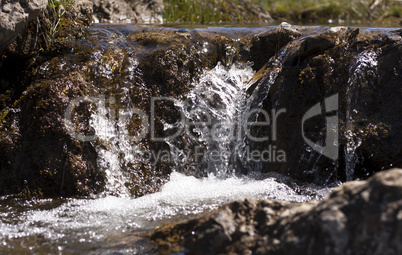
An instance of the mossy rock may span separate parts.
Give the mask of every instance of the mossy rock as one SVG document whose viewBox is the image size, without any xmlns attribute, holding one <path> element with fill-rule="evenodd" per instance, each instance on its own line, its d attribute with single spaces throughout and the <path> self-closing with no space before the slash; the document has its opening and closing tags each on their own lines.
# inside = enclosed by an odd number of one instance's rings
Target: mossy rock
<svg viewBox="0 0 402 255">
<path fill-rule="evenodd" d="M 401 164 L 398 155 L 400 140 L 399 121 L 394 112 L 399 110 L 400 85 L 400 61 L 401 47 L 400 31 L 377 31 L 340 28 L 298 27 L 280 27 L 245 29 L 218 28 L 214 29 L 183 29 L 98 25 L 85 30 L 80 39 L 74 40 L 61 51 L 56 51 L 32 68 L 25 80 L 20 96 L 3 100 L 5 106 L 2 110 L 0 132 L 1 167 L 0 194 L 23 192 L 40 196 L 83 196 L 103 192 L 108 181 L 105 167 L 100 167 L 99 150 L 109 150 L 114 142 L 100 139 L 93 141 L 81 141 L 74 138 L 66 125 L 65 113 L 72 100 L 83 96 L 104 97 L 106 106 L 112 109 L 136 108 L 150 116 L 151 97 L 168 97 L 183 100 L 204 70 L 213 69 L 219 62 L 229 65 L 234 62 L 253 62 L 255 71 L 259 70 L 249 91 L 253 105 L 263 101 L 262 107 L 270 113 L 272 109 L 288 108 L 287 112 L 278 118 L 278 140 L 274 145 L 287 152 L 287 161 L 283 164 L 240 164 L 236 166 L 239 173 L 246 173 L 248 169 L 259 169 L 263 171 L 276 171 L 303 181 L 313 181 L 322 184 L 332 180 L 346 180 L 345 147 L 348 141 L 346 135 L 349 130 L 362 142 L 355 150 L 358 160 L 355 167 L 355 177 L 362 177 L 390 166 Z M 336 93 L 339 93 L 339 158 L 336 162 L 310 150 L 301 135 L 301 120 L 306 111 L 315 104 Z M 157 191 L 173 170 L 197 176 L 204 175 L 201 164 L 192 161 L 178 168 L 173 162 L 158 162 L 154 165 L 146 161 L 132 161 L 124 159 L 124 155 L 117 155 L 120 159 L 120 168 L 129 180 L 123 184 L 134 197 Z M 71 122 L 77 133 L 93 135 L 95 131 L 90 121 L 98 106 L 88 101 L 73 109 Z M 160 137 L 166 135 L 162 120 L 168 123 L 174 123 L 181 117 L 172 102 L 161 102 L 155 105 L 155 136 Z M 360 76 L 374 75 L 376 79 L 359 80 L 349 84 L 365 52 L 376 55 L 378 70 L 372 75 L 368 68 Z M 142 140 L 128 140 L 129 145 L 143 151 L 171 150 L 168 143 L 153 141 L 148 132 Z M 126 123 L 127 132 L 135 137 L 145 124 L 133 113 Z M 206 145 L 191 142 L 180 136 L 178 144 L 179 149 L 187 150 Z M 270 143 L 247 143 L 254 149 L 265 150 Z M 324 131 L 312 125 L 309 132 L 320 135 Z M 353 125 L 347 125 L 347 117 L 353 114 Z M 260 129 L 258 134 L 265 135 L 268 131 Z M 378 153 L 371 156 L 373 148 Z M 318 122 L 319 128 L 326 123 Z"/>
<path fill-rule="evenodd" d="M 401 55 L 401 43 L 400 30 L 384 31 L 366 29 L 327 28 L 319 29 L 310 35 L 294 40 L 282 48 L 284 54 L 281 60 L 282 66 L 274 82 L 262 81 L 255 94 L 261 93 L 268 86 L 270 91 L 264 100 L 263 108 L 269 112 L 273 109 L 285 108 L 287 112 L 279 116 L 277 130 L 278 140 L 253 145 L 260 149 L 273 145 L 287 153 L 287 162 L 283 164 L 270 162 L 261 167 L 267 171 L 276 171 L 300 180 L 321 184 L 339 180 L 344 181 L 353 178 L 365 178 L 378 171 L 402 164 L 397 148 L 401 142 L 401 133 L 397 127 L 399 122 L 397 115 L 401 110 L 400 102 L 401 93 L 400 89 L 401 63 L 397 58 Z M 315 143 L 325 147 L 326 121 L 328 116 L 337 116 L 338 120 L 337 158 L 334 160 L 323 155 L 308 145 L 301 132 Z M 337 111 L 317 116 L 304 124 L 304 131 L 302 120 L 307 111 L 318 103 L 323 107 L 324 99 L 334 95 L 338 95 Z M 273 72 L 278 69 L 269 61 L 266 68 Z M 261 130 L 261 134 L 268 135 L 266 131 Z"/>
</svg>

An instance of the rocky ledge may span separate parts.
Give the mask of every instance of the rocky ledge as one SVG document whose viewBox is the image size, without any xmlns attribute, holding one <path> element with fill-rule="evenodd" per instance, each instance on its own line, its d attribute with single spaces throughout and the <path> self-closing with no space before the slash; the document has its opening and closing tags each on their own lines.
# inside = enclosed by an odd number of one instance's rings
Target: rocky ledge
<svg viewBox="0 0 402 255">
<path fill-rule="evenodd" d="M 244 200 L 235 202 L 193 219 L 160 228 L 154 232 L 150 238 L 158 244 L 161 255 L 185 250 L 187 254 L 367 254 L 402 254 L 402 244 L 400 240 L 402 233 L 402 169 L 391 169 L 376 174 L 366 181 L 358 181 L 348 182 L 335 189 L 324 200 L 304 203 L 294 203 L 266 200 Z"/>
<path fill-rule="evenodd" d="M 53 40 L 53 54 L 46 59 L 38 57 L 30 68 L 25 68 L 20 82 L 4 81 L 0 105 L 0 195 L 22 193 L 26 196 L 84 196 L 104 191 L 107 180 L 100 150 L 113 151 L 113 143 L 100 139 L 91 142 L 74 139 L 66 123 L 65 114 L 71 102 L 82 96 L 97 96 L 114 97 L 116 101 L 107 105 L 109 109 L 128 109 L 134 106 L 150 116 L 152 97 L 167 97 L 184 100 L 203 74 L 221 63 L 229 68 L 234 63 L 240 64 L 253 63 L 252 67 L 256 73 L 248 90 L 251 107 L 257 109 L 261 107 L 270 114 L 275 108 L 287 112 L 280 115 L 277 124 L 277 139 L 271 146 L 286 152 L 286 162 L 265 160 L 233 160 L 234 168 L 240 174 L 248 174 L 249 169 L 262 172 L 277 172 L 302 182 L 322 185 L 359 178 L 364 179 L 376 172 L 394 167 L 401 167 L 400 147 L 402 134 L 400 127 L 401 98 L 402 56 L 402 31 L 398 29 L 380 30 L 339 27 L 333 28 L 285 26 L 248 29 L 221 28 L 191 29 L 94 25 L 89 29 L 75 32 L 77 39 L 62 40 L 62 33 Z M 119 153 L 119 167 L 129 178 L 125 185 L 135 197 L 157 191 L 173 170 L 190 175 L 204 176 L 208 157 L 203 161 L 193 157 L 177 167 L 173 161 L 158 162 L 154 165 L 142 158 L 134 162 L 124 158 L 124 153 Z M 164 121 L 177 124 L 180 119 L 180 112 L 171 102 L 155 105 L 155 137 L 166 137 Z M 75 110 L 71 122 L 78 133 L 93 135 L 95 131 L 90 119 L 97 114 L 95 105 L 81 103 Z M 169 151 L 171 147 L 165 142 L 153 141 L 149 133 L 140 141 L 130 141 L 129 145 L 147 152 Z M 305 119 L 306 112 L 335 95 L 339 98 L 339 109 L 328 113 L 335 116 L 326 116 L 325 110 L 315 118 Z M 193 141 L 184 131 L 176 138 L 178 150 L 194 152 L 196 148 L 209 148 L 201 141 Z M 336 145 L 335 136 L 332 144 L 323 139 L 338 129 L 339 145 L 332 156 L 339 156 L 337 160 L 321 155 L 319 148 L 326 144 Z M 128 131 L 134 137 L 150 123 L 134 115 L 124 123 Z M 245 144 L 252 151 L 266 151 L 271 145 L 271 139 L 259 142 L 248 139 Z M 259 137 L 271 137 L 271 128 L 256 126 L 252 131 Z M 339 119 L 335 129 L 326 128 L 326 119 Z M 1 72 L 9 77 L 15 70 L 4 64 Z M 316 145 L 313 151 L 304 136 Z M 224 105 L 224 101 L 215 99 L 217 103 Z"/>
</svg>

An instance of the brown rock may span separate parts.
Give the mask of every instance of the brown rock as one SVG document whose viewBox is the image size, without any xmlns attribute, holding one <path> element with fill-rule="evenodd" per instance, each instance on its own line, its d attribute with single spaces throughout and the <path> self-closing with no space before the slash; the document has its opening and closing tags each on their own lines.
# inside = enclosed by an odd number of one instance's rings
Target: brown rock
<svg viewBox="0 0 402 255">
<path fill-rule="evenodd" d="M 181 247 L 187 250 L 189 254 L 338 254 L 400 254 L 402 250 L 400 239 L 402 235 L 402 169 L 392 169 L 387 171 L 379 172 L 366 181 L 357 181 L 346 183 L 335 189 L 326 198 L 319 202 L 293 203 L 264 200 L 257 201 L 251 200 L 243 200 L 226 205 L 212 212 L 178 224 L 155 231 L 150 238 L 157 243 L 170 240 L 171 246 L 177 250 Z M 170 252 L 160 247 L 160 252 L 164 254 Z M 175 235 L 175 241 L 168 238 Z"/>
<path fill-rule="evenodd" d="M 161 96 L 184 100 L 192 85 L 205 70 L 212 69 L 220 62 L 228 66 L 236 62 L 254 62 L 257 74 L 249 90 L 251 107 L 263 107 L 270 115 L 272 109 L 287 108 L 287 113 L 279 116 L 277 124 L 278 140 L 271 144 L 287 152 L 286 162 L 236 162 L 230 166 L 242 175 L 251 170 L 263 172 L 274 171 L 301 181 L 323 183 L 347 179 L 346 170 L 354 172 L 348 178 L 364 178 L 391 165 L 398 166 L 402 163 L 399 156 L 401 136 L 399 114 L 400 105 L 401 49 L 400 30 L 378 31 L 338 28 L 300 27 L 284 26 L 273 28 L 235 29 L 229 28 L 181 29 L 125 26 L 95 25 L 86 31 L 76 30 L 81 39 L 71 40 L 69 30 L 61 30 L 55 38 L 53 55 L 29 69 L 25 81 L 2 108 L 0 132 L 0 174 L 0 194 L 13 193 L 26 189 L 39 190 L 46 195 L 86 195 L 102 191 L 105 183 L 105 174 L 98 164 L 99 156 L 96 150 L 111 145 L 110 141 L 80 142 L 71 137 L 64 125 L 64 114 L 70 101 L 80 96 L 97 95 L 116 98 L 109 106 L 120 108 L 135 107 L 149 114 L 151 97 Z M 337 160 L 327 158 L 308 147 L 302 136 L 302 120 L 305 113 L 313 106 L 334 94 L 338 94 L 339 143 Z M 172 162 L 158 162 L 155 166 L 148 162 L 125 162 L 121 159 L 120 168 L 131 179 L 125 184 L 134 196 L 140 196 L 157 190 L 173 169 L 190 175 L 201 176 L 208 170 L 193 158 L 178 167 Z M 163 121 L 174 124 L 181 116 L 172 102 L 159 102 L 155 107 L 155 136 L 165 135 Z M 91 134 L 95 131 L 90 127 L 91 104 L 78 107 L 74 122 L 78 131 Z M 310 139 L 325 137 L 326 115 L 319 115 L 317 120 L 305 126 L 306 136 Z M 146 152 L 170 151 L 167 142 L 154 142 L 149 135 L 140 141 L 130 141 Z M 206 147 L 205 143 L 194 141 L 183 135 L 177 138 L 176 147 L 186 152 L 193 151 L 196 146 Z M 136 134 L 141 128 L 141 120 L 133 116 L 127 124 L 127 131 Z M 252 150 L 267 150 L 270 141 L 261 143 L 246 141 Z M 265 127 L 255 130 L 259 137 L 266 136 L 271 137 L 271 129 Z M 356 141 L 355 151 L 346 151 Z"/>
<path fill-rule="evenodd" d="M 47 7 L 48 1 L 46 0 L 25 0 L 21 1 L 11 0 L 1 0 L 0 5 L 0 56 L 5 48 L 15 40 L 16 36 L 26 27 L 29 22 L 33 20 Z"/>
</svg>

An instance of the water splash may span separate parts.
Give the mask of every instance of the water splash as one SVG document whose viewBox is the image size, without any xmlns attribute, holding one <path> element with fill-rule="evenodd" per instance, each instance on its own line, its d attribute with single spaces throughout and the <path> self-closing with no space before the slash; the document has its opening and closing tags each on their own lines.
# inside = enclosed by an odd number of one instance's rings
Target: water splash
<svg viewBox="0 0 402 255">
<path fill-rule="evenodd" d="M 27 243 L 27 250 L 30 246 L 37 248 L 42 245 L 51 249 L 59 247 L 66 252 L 70 249 L 88 248 L 95 243 L 99 248 L 103 245 L 111 246 L 109 236 L 121 237 L 137 231 L 151 230 L 156 226 L 175 217 L 185 218 L 214 209 L 226 203 L 245 198 L 258 199 L 273 199 L 285 201 L 294 201 L 301 202 L 313 199 L 321 198 L 331 190 L 327 189 L 318 189 L 308 195 L 301 195 L 287 185 L 278 182 L 273 177 L 260 180 L 249 178 L 230 177 L 226 179 L 221 179 L 211 175 L 206 178 L 201 179 L 174 172 L 170 176 L 170 180 L 162 187 L 160 192 L 155 193 L 138 198 L 108 196 L 94 199 L 72 199 L 61 201 L 44 200 L 25 202 L 17 214 L 11 214 L 4 210 L 0 199 L 0 225 L 2 230 L 0 234 L 0 240 L 7 240 L 8 245 L 12 245 L 12 239 L 28 241 L 30 237 L 41 236 L 42 244 L 38 241 L 31 244 Z"/>
<path fill-rule="evenodd" d="M 176 169 L 181 172 L 186 172 L 190 168 L 198 168 L 195 173 L 201 172 L 200 176 L 205 176 L 212 173 L 219 178 L 226 178 L 231 176 L 242 167 L 246 172 L 258 170 L 254 164 L 247 161 L 244 156 L 247 147 L 251 142 L 247 140 L 244 122 L 251 123 L 256 122 L 258 118 L 258 109 L 262 109 L 262 103 L 268 95 L 269 89 L 279 75 L 287 50 L 282 50 L 278 56 L 273 56 L 267 64 L 267 68 L 256 78 L 256 73 L 252 68 L 252 63 L 241 64 L 229 62 L 225 65 L 218 63 L 216 67 L 206 71 L 192 84 L 193 88 L 189 93 L 186 100 L 182 102 L 176 101 L 175 105 L 180 109 L 187 121 L 193 123 L 193 128 L 182 137 L 167 141 L 176 164 Z M 194 153 L 197 146 L 204 148 L 202 160 L 191 165 L 187 164 L 191 160 L 187 152 Z M 170 124 L 164 123 L 164 130 L 178 129 L 178 123 Z M 183 148 L 182 144 L 191 145 Z M 250 112 L 257 113 L 252 116 Z"/>
</svg>

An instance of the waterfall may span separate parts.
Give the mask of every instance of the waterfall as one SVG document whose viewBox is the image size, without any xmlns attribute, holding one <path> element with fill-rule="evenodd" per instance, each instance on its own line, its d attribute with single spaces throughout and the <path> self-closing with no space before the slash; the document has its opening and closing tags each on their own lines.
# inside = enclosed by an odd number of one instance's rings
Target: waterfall
<svg viewBox="0 0 402 255">
<path fill-rule="evenodd" d="M 106 173 L 106 183 L 105 190 L 107 193 L 114 194 L 121 196 L 129 196 L 129 192 L 125 185 L 125 183 L 130 181 L 129 177 L 122 171 L 121 161 L 130 161 L 130 153 L 133 149 L 128 138 L 126 127 L 125 118 L 116 118 L 115 109 L 106 108 L 105 100 L 99 100 L 97 104 L 97 109 L 91 118 L 90 124 L 93 128 L 100 144 L 96 146 L 98 155 L 98 166 Z M 109 103 L 113 104 L 115 99 L 111 96 Z"/>
<path fill-rule="evenodd" d="M 196 146 L 201 145 L 205 148 L 200 169 L 206 175 L 210 173 L 223 178 L 229 176 L 235 170 L 232 163 L 236 149 L 244 140 L 240 127 L 249 96 L 246 92 L 255 73 L 250 63 L 243 64 L 235 63 L 228 66 L 218 63 L 213 69 L 205 71 L 199 78 L 194 80 L 191 90 L 183 101 L 175 100 L 176 107 L 182 112 L 186 119 L 186 123 L 194 123 L 193 128 L 182 129 L 188 131 L 184 136 L 164 141 L 169 145 L 173 161 L 177 167 L 176 171 L 187 171 L 179 168 L 187 166 L 182 162 L 186 162 L 195 155 L 189 155 L 188 148 L 179 148 L 183 138 Z M 120 109 L 115 108 L 116 100 L 113 96 L 107 98 L 103 96 L 95 103 L 96 109 L 91 115 L 90 125 L 94 130 L 97 139 L 94 143 L 98 154 L 98 167 L 106 174 L 106 185 L 105 190 L 106 194 L 122 196 L 130 196 L 130 191 L 126 188 L 126 183 L 130 183 L 132 175 L 136 175 L 135 166 L 146 160 L 138 156 L 140 150 L 130 139 L 127 126 L 131 113 L 130 108 Z M 177 128 L 177 124 L 163 123 L 166 132 L 170 129 Z M 129 98 L 123 90 L 121 97 Z"/>
<path fill-rule="evenodd" d="M 225 177 L 231 174 L 234 170 L 231 161 L 234 155 L 234 149 L 238 143 L 242 141 L 240 129 L 241 119 L 241 115 L 248 98 L 246 91 L 249 86 L 249 82 L 255 74 L 249 63 L 245 64 L 235 63 L 226 67 L 219 62 L 213 69 L 205 71 L 192 85 L 193 89 L 189 93 L 186 100 L 176 103 L 188 121 L 194 124 L 194 128 L 186 133 L 185 139 L 190 140 L 196 144 L 205 146 L 202 165 L 204 166 L 201 172 L 208 173 L 213 173 L 219 177 Z M 186 153 L 182 150 L 178 149 L 176 145 L 179 141 L 170 141 L 169 144 L 172 150 L 173 154 L 185 157 Z M 176 162 L 186 161 L 188 159 L 180 158 Z"/>
<path fill-rule="evenodd" d="M 248 92 L 250 95 L 242 108 L 240 119 L 242 123 L 248 122 L 251 126 L 258 122 L 258 119 L 262 112 L 263 102 L 267 97 L 270 90 L 271 86 L 276 80 L 282 69 L 282 66 L 287 53 L 286 49 L 282 49 L 277 56 L 272 56 L 267 63 L 253 78 L 253 79 L 248 86 Z M 235 152 L 236 154 L 236 158 L 243 159 L 239 162 L 242 168 L 246 172 L 259 175 L 263 170 L 262 162 L 256 162 L 245 160 L 244 159 L 248 149 L 256 147 L 256 143 L 259 143 L 254 139 L 250 139 L 250 136 L 245 134 L 243 129 L 242 138 L 237 144 Z M 279 107 L 276 104 L 275 107 Z M 247 132 L 251 132 L 249 129 Z"/>
<path fill-rule="evenodd" d="M 206 176 L 211 174 L 219 178 L 226 178 L 232 176 L 240 167 L 247 172 L 261 172 L 263 165 L 259 162 L 250 162 L 244 158 L 246 147 L 257 148 L 254 140 L 246 137 L 244 123 L 256 123 L 260 113 L 257 109 L 262 109 L 262 103 L 268 95 L 270 87 L 276 80 L 281 70 L 283 61 L 286 57 L 286 50 L 282 50 L 278 56 L 272 57 L 259 76 L 252 68 L 252 63 L 229 63 L 225 65 L 219 62 L 213 69 L 206 70 L 192 81 L 190 92 L 186 95 L 184 100 L 174 100 L 174 106 L 180 110 L 185 120 L 173 124 L 163 123 L 163 129 L 167 132 L 179 128 L 183 131 L 181 135 L 164 141 L 168 144 L 176 171 L 187 173 L 189 168 L 197 168 L 191 175 Z M 130 192 L 125 184 L 132 182 L 132 176 L 136 174 L 135 166 L 145 160 L 135 156 L 141 151 L 131 140 L 127 128 L 128 121 L 132 114 L 129 110 L 111 108 L 115 101 L 115 97 L 110 97 L 107 104 L 104 98 L 97 103 L 97 109 L 92 115 L 90 124 L 93 128 L 98 139 L 96 146 L 99 158 L 98 165 L 106 174 L 106 193 L 122 196 L 129 196 Z M 346 115 L 346 125 L 345 168 L 347 181 L 353 179 L 354 169 L 358 161 L 356 150 L 362 142 L 354 129 L 354 118 L 359 110 L 357 106 L 360 89 L 376 77 L 377 57 L 375 52 L 367 50 L 358 55 L 356 62 L 350 68 L 350 76 L 346 93 L 347 104 Z M 196 162 L 193 154 L 197 154 L 197 147 L 202 147 L 200 161 Z M 129 98 L 128 92 L 122 91 L 122 97 Z"/>
<path fill-rule="evenodd" d="M 187 144 L 191 143 L 193 147 L 202 146 L 204 150 L 202 161 L 197 166 L 202 176 L 212 174 L 220 178 L 226 178 L 233 175 L 240 167 L 247 172 L 260 170 L 261 166 L 250 161 L 245 157 L 248 146 L 254 146 L 247 136 L 249 130 L 244 123 L 256 123 L 264 100 L 268 95 L 270 87 L 275 81 L 280 72 L 286 51 L 282 50 L 279 55 L 271 58 L 263 72 L 258 75 L 252 68 L 252 63 L 230 63 L 225 66 L 219 62 L 212 70 L 206 70 L 198 79 L 193 82 L 191 90 L 184 101 L 176 101 L 175 105 L 180 109 L 186 119 L 186 123 L 193 123 L 194 129 L 188 129 L 184 137 L 180 137 L 173 140 L 167 141 L 177 164 L 176 167 L 182 171 L 187 171 L 181 167 L 189 168 L 189 166 L 181 163 L 189 161 L 189 148 L 180 147 L 181 144 Z M 177 125 L 165 124 L 165 130 L 177 128 Z"/>
<path fill-rule="evenodd" d="M 134 112 L 130 106 L 132 106 L 127 89 L 122 88 L 119 98 L 119 103 L 113 95 L 106 99 L 103 95 L 95 102 L 96 110 L 92 113 L 90 121 L 90 126 L 94 129 L 96 137 L 96 141 L 92 141 L 94 144 L 98 154 L 98 158 L 97 163 L 100 170 L 104 171 L 106 178 L 105 193 L 108 195 L 116 195 L 122 197 L 127 197 L 132 195 L 127 187 L 129 183 L 132 183 L 134 178 L 138 180 L 142 180 L 141 171 L 138 170 L 139 166 L 146 163 L 141 149 L 134 138 L 130 134 L 127 127 Z M 119 108 L 118 105 L 121 105 L 123 101 L 128 107 Z"/>
<path fill-rule="evenodd" d="M 240 166 L 248 171 L 257 170 L 262 167 L 249 162 L 245 158 L 246 145 L 253 146 L 252 142 L 247 140 L 244 122 L 252 123 L 257 121 L 259 112 L 248 114 L 256 109 L 261 109 L 263 101 L 268 94 L 270 86 L 279 74 L 284 52 L 278 57 L 273 57 L 269 62 L 271 69 L 266 69 L 261 79 L 255 80 L 256 73 L 252 68 L 252 63 L 235 63 L 223 65 L 220 61 L 212 70 L 206 70 L 192 82 L 190 91 L 182 101 L 174 100 L 174 106 L 180 110 L 186 121 L 171 124 L 162 121 L 164 131 L 169 132 L 178 128 L 184 130 L 183 134 L 164 140 L 169 146 L 172 160 L 176 167 L 174 170 L 200 176 L 207 176 L 211 174 L 219 178 L 226 178 L 233 175 Z M 106 174 L 106 193 L 121 196 L 129 196 L 130 193 L 125 184 L 131 182 L 132 175 L 136 174 L 135 166 L 146 161 L 146 159 L 139 157 L 141 150 L 130 140 L 130 136 L 127 130 L 128 121 L 132 114 L 128 109 L 119 109 L 112 107 L 116 102 L 114 97 L 100 99 L 96 104 L 98 109 L 92 114 L 90 123 L 98 140 L 95 146 L 98 153 L 98 167 Z M 250 87 L 257 85 L 252 94 L 247 92 Z M 129 98 L 128 93 L 123 91 L 122 97 Z M 201 162 L 196 162 L 197 152 Z M 191 173 L 189 168 L 197 168 Z M 198 148 L 203 148 L 198 153 Z"/>
<path fill-rule="evenodd" d="M 362 143 L 361 137 L 356 132 L 354 126 L 354 118 L 359 112 L 358 106 L 359 94 L 363 88 L 368 87 L 370 83 L 375 81 L 377 76 L 377 54 L 371 50 L 365 50 L 358 55 L 355 64 L 351 66 L 346 95 L 347 104 L 346 113 L 346 131 L 345 135 L 346 139 L 345 154 L 345 162 L 346 180 L 349 181 L 353 180 L 354 171 L 355 167 L 358 162 L 358 155 L 356 154 L 356 150 Z"/>
</svg>

